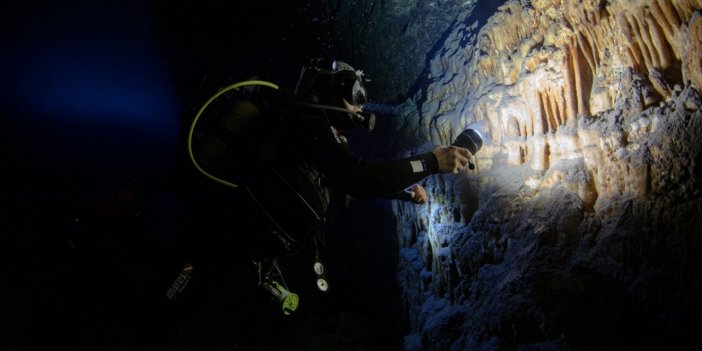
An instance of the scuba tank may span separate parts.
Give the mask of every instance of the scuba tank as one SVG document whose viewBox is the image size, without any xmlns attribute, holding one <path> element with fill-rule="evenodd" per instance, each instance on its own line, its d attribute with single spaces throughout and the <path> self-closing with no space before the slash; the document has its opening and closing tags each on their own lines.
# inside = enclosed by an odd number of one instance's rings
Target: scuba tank
<svg viewBox="0 0 702 351">
<path fill-rule="evenodd" d="M 319 189 L 312 189 L 299 179 L 313 173 L 285 159 L 286 140 L 294 136 L 286 135 L 285 122 L 290 123 L 288 111 L 294 106 L 294 100 L 280 92 L 277 85 L 263 81 L 243 81 L 221 89 L 203 104 L 197 113 L 189 130 L 187 144 L 190 160 L 197 170 L 210 180 L 230 188 L 241 189 L 255 205 L 266 220 L 261 227 L 262 236 L 256 239 L 253 261 L 259 268 L 259 286 L 269 292 L 277 303 L 281 304 L 283 313 L 287 315 L 293 312 L 299 303 L 299 297 L 288 288 L 277 265 L 277 259 L 299 254 L 314 244 L 317 262 L 319 237 L 323 231 L 324 220 L 323 215 L 324 200 L 310 199 Z M 168 297 L 179 294 L 189 279 L 181 273 L 174 282 Z M 325 292 L 329 285 L 319 274 L 316 283 Z"/>
</svg>

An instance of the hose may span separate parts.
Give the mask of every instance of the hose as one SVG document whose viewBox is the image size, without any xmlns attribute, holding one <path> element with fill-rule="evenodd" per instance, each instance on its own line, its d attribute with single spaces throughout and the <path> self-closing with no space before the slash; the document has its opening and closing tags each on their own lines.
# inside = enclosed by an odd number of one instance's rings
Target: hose
<svg viewBox="0 0 702 351">
<path fill-rule="evenodd" d="M 236 83 L 223 88 L 207 100 L 199 110 L 196 115 L 190 127 L 187 139 L 187 147 L 190 159 L 196 169 L 208 178 L 216 182 L 235 189 L 238 185 L 223 179 L 217 177 L 204 170 L 197 162 L 194 156 L 192 148 L 192 138 L 197 123 L 203 112 L 208 106 L 213 101 L 223 94 L 231 90 L 240 88 L 240 87 L 253 85 L 266 86 L 277 90 L 279 87 L 275 84 L 266 81 L 258 80 L 249 80 Z"/>
</svg>

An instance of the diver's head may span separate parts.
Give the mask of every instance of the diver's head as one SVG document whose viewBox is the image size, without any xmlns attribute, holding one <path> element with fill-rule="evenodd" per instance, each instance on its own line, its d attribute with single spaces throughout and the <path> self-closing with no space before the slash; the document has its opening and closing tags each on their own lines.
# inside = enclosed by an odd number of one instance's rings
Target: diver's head
<svg viewBox="0 0 702 351">
<path fill-rule="evenodd" d="M 361 70 L 357 70 L 348 64 L 340 61 L 329 61 L 322 59 L 313 59 L 308 66 L 304 66 L 294 92 L 296 96 L 302 98 L 305 102 L 317 105 L 319 108 L 332 107 L 344 109 L 350 112 L 326 108 L 331 124 L 341 129 L 347 129 L 359 126 L 369 131 L 373 129 L 375 122 L 375 116 L 371 113 L 363 113 L 363 105 L 368 101 L 367 93 L 364 83 L 369 81 Z"/>
</svg>

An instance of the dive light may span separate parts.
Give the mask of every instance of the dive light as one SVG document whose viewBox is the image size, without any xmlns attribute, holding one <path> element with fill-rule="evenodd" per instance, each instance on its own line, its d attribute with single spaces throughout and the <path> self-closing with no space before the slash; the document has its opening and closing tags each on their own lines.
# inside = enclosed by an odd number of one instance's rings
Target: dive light
<svg viewBox="0 0 702 351">
<path fill-rule="evenodd" d="M 487 121 L 484 119 L 470 124 L 457 137 L 452 144 L 454 146 L 465 148 L 471 152 L 471 155 L 474 155 L 482 148 L 484 140 L 486 140 L 487 132 L 488 128 Z M 471 161 L 469 164 L 469 169 L 473 170 L 475 166 Z"/>
</svg>

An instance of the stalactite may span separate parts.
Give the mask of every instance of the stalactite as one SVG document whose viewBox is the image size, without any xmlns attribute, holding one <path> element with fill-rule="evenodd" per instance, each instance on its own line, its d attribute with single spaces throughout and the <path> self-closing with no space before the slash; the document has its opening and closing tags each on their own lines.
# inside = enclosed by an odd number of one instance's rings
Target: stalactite
<svg viewBox="0 0 702 351">
<path fill-rule="evenodd" d="M 639 48 L 635 40 L 633 30 L 625 14 L 618 19 L 620 31 L 622 39 L 621 41 L 626 48 L 626 52 L 629 57 L 629 61 L 635 71 L 641 71 L 642 65 L 645 65 L 643 61 L 643 54 Z"/>
<path fill-rule="evenodd" d="M 577 47 L 580 49 L 582 57 L 585 59 L 588 64 L 591 71 L 596 71 L 596 65 L 593 58 L 594 55 L 592 47 L 589 44 L 582 32 L 578 32 L 576 36 L 577 42 Z"/>
<path fill-rule="evenodd" d="M 459 105 L 458 101 L 441 97 L 464 90 L 469 91 L 466 95 L 479 97 L 481 89 L 497 84 L 502 87 L 516 85 L 524 75 L 534 74 L 538 76 L 531 86 L 522 83 L 518 93 L 503 91 L 496 93 L 497 99 L 483 95 L 486 100 L 471 106 L 477 106 L 472 114 L 476 119 L 486 119 L 499 123 L 502 113 L 499 100 L 506 101 L 504 93 L 524 100 L 523 116 L 515 116 L 517 128 L 512 121 L 508 124 L 518 132 L 508 131 L 526 139 L 542 134 L 557 133 L 560 126 L 576 123 L 581 116 L 604 112 L 612 108 L 621 97 L 618 88 L 611 85 L 619 79 L 614 76 L 625 67 L 630 67 L 641 76 L 648 77 L 651 84 L 663 98 L 670 96 L 671 78 L 677 75 L 668 68 L 681 64 L 681 32 L 694 11 L 700 9 L 699 0 L 608 1 L 585 0 L 580 2 L 550 1 L 544 0 L 522 9 L 518 1 L 510 1 L 477 36 L 475 50 L 454 50 L 461 57 L 470 52 L 472 58 L 462 79 L 454 79 L 437 85 L 434 95 L 427 94 L 435 99 L 431 113 L 448 116 Z M 439 119 L 432 123 L 432 134 L 442 141 L 448 138 L 445 121 Z M 445 69 L 452 66 L 448 53 L 436 58 L 436 64 Z M 562 144 L 551 145 L 551 153 L 559 154 Z M 494 135 L 501 135 L 508 132 L 497 130 Z M 565 23 L 564 30 L 553 30 Z M 557 60 L 563 64 L 554 65 Z M 654 101 L 647 97 L 647 103 Z"/>
<path fill-rule="evenodd" d="M 600 46 L 602 49 L 607 48 L 611 48 L 615 47 L 616 38 L 613 34 L 615 33 L 614 27 L 615 21 L 616 16 L 612 15 L 608 7 L 604 9 L 606 14 L 600 24 L 596 29 L 598 34 L 599 41 L 601 44 Z"/>
<path fill-rule="evenodd" d="M 559 124 L 564 126 L 567 122 L 566 105 L 565 98 L 564 89 L 562 86 L 557 88 L 556 96 L 555 99 L 556 99 L 559 113 Z"/>
<path fill-rule="evenodd" d="M 667 38 L 663 30 L 661 25 L 652 14 L 646 17 L 647 23 L 650 30 L 651 38 L 655 48 L 658 54 L 660 63 L 660 68 L 664 69 L 670 66 L 674 59 L 671 55 L 670 43 Z"/>
<path fill-rule="evenodd" d="M 540 115 L 541 124 L 542 128 L 540 132 L 543 134 L 547 133 L 550 130 L 549 125 L 550 122 L 547 113 L 547 105 L 545 99 L 545 95 L 541 92 L 537 92 L 538 98 L 539 99 Z"/>
<path fill-rule="evenodd" d="M 551 155 L 551 149 L 550 145 L 546 139 L 543 146 L 543 169 L 545 170 L 549 168 L 550 168 L 551 162 L 550 163 Z"/>
<path fill-rule="evenodd" d="M 575 79 L 576 99 L 578 104 L 577 107 L 577 115 L 589 114 L 589 102 L 590 92 L 592 85 L 592 79 L 594 72 L 593 67 L 585 65 L 582 61 L 586 60 L 587 52 L 583 50 L 579 44 L 580 40 L 576 38 L 570 47 L 573 60 L 573 70 Z"/>
<path fill-rule="evenodd" d="M 564 60 L 563 67 L 565 79 L 564 84 L 566 105 L 568 106 L 568 118 L 574 120 L 577 115 L 577 95 L 575 86 L 576 84 L 575 77 L 576 73 L 573 64 L 572 50 L 568 46 L 564 50 Z"/>
<path fill-rule="evenodd" d="M 651 5 L 651 14 L 660 25 L 668 42 L 673 42 L 674 34 L 676 30 L 676 26 L 666 17 L 659 1 L 654 1 Z"/>
<path fill-rule="evenodd" d="M 648 27 L 647 14 L 642 8 L 639 12 L 639 17 L 635 17 L 635 22 L 638 27 L 638 31 L 641 39 L 642 40 L 650 59 L 651 64 L 649 65 L 648 69 L 654 68 L 661 67 L 662 63 L 661 63 L 659 58 L 658 51 L 653 41 L 650 28 Z"/>
<path fill-rule="evenodd" d="M 553 95 L 553 93 L 551 89 L 547 92 L 547 100 L 549 101 L 550 107 L 550 118 L 551 132 L 556 132 L 558 128 L 559 125 L 558 120 L 559 122 L 558 108 L 556 99 Z"/>
<path fill-rule="evenodd" d="M 521 136 L 521 131 L 518 123 L 515 117 L 514 116 L 510 116 L 506 124 L 505 129 L 505 136 L 512 136 L 517 137 Z"/>
<path fill-rule="evenodd" d="M 673 28 L 675 29 L 679 28 L 682 24 L 682 19 L 679 15 L 673 3 L 667 0 L 663 0 L 658 2 L 661 6 L 666 18 L 671 22 Z"/>
<path fill-rule="evenodd" d="M 584 105 L 585 101 L 582 101 L 581 80 L 581 76 L 580 74 L 581 68 L 579 60 L 579 57 L 575 43 L 571 43 L 566 49 L 569 53 L 570 62 L 569 66 L 572 73 L 572 78 L 573 100 L 574 100 L 576 109 L 575 110 L 576 115 L 582 113 L 585 109 Z"/>
<path fill-rule="evenodd" d="M 524 122 L 524 127 L 526 131 L 525 137 L 532 137 L 535 135 L 537 126 L 537 121 L 535 116 L 534 115 L 534 111 L 531 110 L 533 109 L 526 109 L 527 111 L 527 118 L 525 124 Z"/>
<path fill-rule="evenodd" d="M 684 1 L 680 1 L 678 2 L 673 2 L 673 5 L 677 13 L 679 18 L 684 19 L 689 19 L 692 15 L 692 7 L 690 2 Z"/>
<path fill-rule="evenodd" d="M 644 72 L 649 70 L 654 64 L 652 55 L 649 50 L 650 46 L 646 45 L 644 41 L 639 22 L 635 14 L 627 14 L 625 15 L 627 23 L 633 34 L 633 39 L 631 44 L 637 48 L 641 54 L 644 64 Z"/>
<path fill-rule="evenodd" d="M 596 221 L 594 217 L 610 219 L 615 210 L 610 200 L 624 198 L 628 201 L 647 194 L 648 189 L 659 187 L 651 179 L 653 171 L 644 164 L 660 162 L 650 140 L 668 131 L 655 128 L 667 127 L 680 111 L 670 99 L 679 97 L 680 89 L 673 88 L 680 75 L 696 84 L 690 76 L 699 71 L 699 49 L 684 41 L 702 31 L 701 0 L 590 0 L 574 1 L 552 0 L 512 0 L 482 28 L 464 75 L 444 78 L 430 88 L 436 92 L 436 102 L 428 105 L 424 109 L 445 115 L 432 123 L 434 142 L 448 139 L 444 127 L 456 128 L 481 119 L 489 121 L 493 141 L 479 153 L 481 172 L 467 173 L 465 178 L 441 177 L 437 182 L 448 182 L 429 190 L 440 195 L 436 205 L 450 210 L 430 210 L 431 223 L 456 222 L 455 207 L 447 195 L 462 181 L 499 188 L 499 197 L 513 190 L 530 201 L 542 194 L 553 195 L 564 190 L 586 220 L 573 234 L 594 233 L 588 245 L 600 246 L 603 241 L 597 235 L 610 224 Z M 485 261 L 471 262 L 474 252 L 462 252 L 465 261 L 456 266 L 462 273 L 452 273 L 450 264 L 441 265 L 440 242 L 428 241 L 433 274 L 441 276 L 426 285 L 426 292 L 456 293 L 459 302 L 462 291 L 452 282 L 458 279 L 465 283 L 468 276 L 480 270 Z M 637 134 L 628 129 L 639 119 L 655 113 L 656 118 L 649 130 L 640 129 Z M 470 220 L 461 212 L 462 220 L 471 221 L 471 230 L 479 225 L 480 212 Z M 494 255 L 496 248 L 481 247 L 485 256 Z M 454 55 L 466 63 L 465 53 L 457 48 Z M 460 122 L 445 123 L 452 116 L 460 116 Z M 529 229 L 541 230 L 537 218 Z M 444 96 L 451 94 L 467 99 L 460 101 Z M 451 67 L 450 61 L 440 61 L 442 66 Z M 556 209 L 548 218 L 560 216 Z"/>
</svg>

